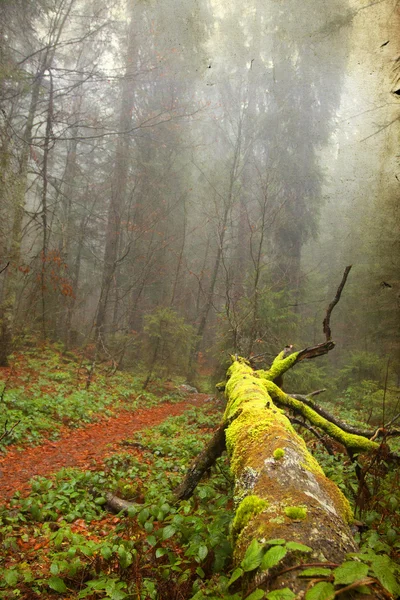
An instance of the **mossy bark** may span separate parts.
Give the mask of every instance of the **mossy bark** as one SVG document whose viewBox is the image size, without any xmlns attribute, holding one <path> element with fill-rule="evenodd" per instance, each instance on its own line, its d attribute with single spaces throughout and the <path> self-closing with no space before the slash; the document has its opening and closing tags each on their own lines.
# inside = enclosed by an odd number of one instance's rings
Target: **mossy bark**
<svg viewBox="0 0 400 600">
<path fill-rule="evenodd" d="M 256 538 L 260 542 L 275 538 L 304 543 L 313 549 L 312 560 L 342 563 L 346 553 L 357 550 L 349 526 L 352 520 L 352 513 L 349 503 L 337 486 L 325 476 L 320 466 L 308 451 L 303 439 L 298 436 L 288 419 L 275 404 L 265 385 L 266 379 L 261 377 L 244 361 L 239 359 L 233 363 L 229 370 L 225 393 L 228 400 L 223 422 L 229 423 L 226 429 L 226 445 L 235 482 L 236 515 L 232 529 L 235 562 L 239 564 L 252 540 Z M 273 577 L 258 572 L 255 577 L 265 589 L 277 589 L 288 586 L 297 594 L 308 585 L 298 577 L 295 569 L 279 575 L 279 571 L 301 562 L 297 553 L 289 553 Z M 273 366 L 275 377 L 279 366 L 277 360 Z M 283 360 L 281 367 L 286 369 L 287 365 Z"/>
</svg>

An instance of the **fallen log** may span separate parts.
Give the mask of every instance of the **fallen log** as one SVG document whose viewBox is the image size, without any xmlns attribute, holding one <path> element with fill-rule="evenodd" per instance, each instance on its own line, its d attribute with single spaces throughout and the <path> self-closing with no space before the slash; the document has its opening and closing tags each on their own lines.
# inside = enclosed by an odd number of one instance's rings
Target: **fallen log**
<svg viewBox="0 0 400 600">
<path fill-rule="evenodd" d="M 223 421 L 231 421 L 226 430 L 226 444 L 235 485 L 234 497 L 236 505 L 236 511 L 232 526 L 232 536 L 235 564 L 240 565 L 253 539 L 262 544 L 275 539 L 303 544 L 312 548 L 311 557 L 320 562 L 340 564 L 344 559 L 346 554 L 357 549 L 350 530 L 352 514 L 348 501 L 334 483 L 326 477 L 318 463 L 308 451 L 303 439 L 297 435 L 288 419 L 275 404 L 265 385 L 265 380 L 259 377 L 245 361 L 237 360 L 229 368 L 225 393 L 228 401 Z M 257 586 L 267 591 L 288 587 L 295 594 L 303 593 L 308 584 L 292 567 L 299 563 L 299 555 L 295 552 L 288 552 L 280 564 L 281 572 L 273 572 L 269 569 L 263 570 L 261 565 L 246 584 L 250 588 Z M 273 370 L 278 371 L 278 361 Z"/>
</svg>

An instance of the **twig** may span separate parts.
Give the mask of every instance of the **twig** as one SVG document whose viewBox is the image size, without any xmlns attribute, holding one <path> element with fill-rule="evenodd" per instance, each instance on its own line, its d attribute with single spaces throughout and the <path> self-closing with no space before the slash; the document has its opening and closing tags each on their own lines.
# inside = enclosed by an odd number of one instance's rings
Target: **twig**
<svg viewBox="0 0 400 600">
<path fill-rule="evenodd" d="M 326 337 L 326 341 L 329 342 L 332 338 L 330 326 L 330 317 L 333 309 L 339 301 L 349 273 L 352 267 L 352 265 L 346 267 L 343 275 L 342 280 L 338 288 L 335 296 L 333 300 L 329 305 L 326 314 L 325 318 L 323 321 L 323 332 Z"/>
<path fill-rule="evenodd" d="M 327 391 L 326 387 L 309 393 L 306 397 L 309 398 L 311 398 Z"/>
<path fill-rule="evenodd" d="M 7 429 L 7 424 L 8 422 L 7 419 L 4 425 L 4 431 L 2 435 L 0 437 L 0 442 L 5 438 L 11 435 L 13 431 L 18 425 L 20 422 L 20 420 L 17 421 L 11 428 L 12 429 Z"/>
<path fill-rule="evenodd" d="M 394 423 L 400 418 L 400 413 L 399 413 L 394 417 L 387 423 L 386 428 L 387 428 Z"/>
<path fill-rule="evenodd" d="M 289 417 L 289 419 L 292 424 L 296 424 L 304 428 L 312 433 L 323 445 L 327 451 L 329 455 L 334 456 L 334 453 L 330 445 L 318 431 L 307 423 L 301 420 L 294 417 Z"/>
<path fill-rule="evenodd" d="M 382 402 L 382 427 L 385 428 L 386 407 L 386 397 L 388 378 L 389 372 L 390 358 L 389 356 L 387 363 L 385 376 L 384 389 L 383 397 Z"/>
<path fill-rule="evenodd" d="M 7 262 L 7 264 L 0 270 L 0 274 L 4 272 L 8 267 L 10 263 L 11 262 Z"/>
</svg>

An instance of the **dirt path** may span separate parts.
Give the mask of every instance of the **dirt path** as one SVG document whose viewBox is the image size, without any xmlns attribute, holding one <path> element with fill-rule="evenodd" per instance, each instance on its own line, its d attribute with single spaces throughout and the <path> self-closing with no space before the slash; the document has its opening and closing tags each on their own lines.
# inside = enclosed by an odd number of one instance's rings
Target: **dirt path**
<svg viewBox="0 0 400 600">
<path fill-rule="evenodd" d="M 194 405 L 201 405 L 208 396 L 207 394 L 191 394 L 185 401 L 173 404 L 164 403 L 149 409 L 139 409 L 134 412 L 122 411 L 116 417 L 106 418 L 96 423 L 90 424 L 78 429 L 63 428 L 59 439 L 55 441 L 45 441 L 41 445 L 33 447 L 29 446 L 19 450 L 11 447 L 5 456 L 0 456 L 0 503 L 9 499 L 16 491 L 27 492 L 30 487 L 28 483 L 31 478 L 36 475 L 47 476 L 65 467 L 78 467 L 82 469 L 90 469 L 96 462 L 100 462 L 107 456 L 121 450 L 119 442 L 132 436 L 133 432 L 155 426 L 159 424 L 169 417 L 180 415 Z"/>
</svg>

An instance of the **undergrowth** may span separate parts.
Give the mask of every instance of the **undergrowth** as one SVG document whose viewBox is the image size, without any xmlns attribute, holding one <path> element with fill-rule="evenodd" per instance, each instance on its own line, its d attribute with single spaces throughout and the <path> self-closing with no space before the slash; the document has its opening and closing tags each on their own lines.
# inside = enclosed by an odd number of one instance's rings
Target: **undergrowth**
<svg viewBox="0 0 400 600">
<path fill-rule="evenodd" d="M 267 540 L 263 547 L 254 539 L 240 565 L 233 570 L 229 531 L 233 515 L 232 482 L 226 457 L 220 458 L 189 500 L 176 503 L 172 490 L 181 482 L 191 460 L 201 451 L 220 419 L 220 412 L 212 401 L 145 431 L 141 431 L 120 443 L 120 451 L 110 456 L 96 470 L 62 469 L 51 478 L 35 477 L 29 497 L 23 497 L 17 492 L 8 504 L 0 508 L 0 599 L 5 600 L 47 598 L 133 600 L 205 600 L 210 599 L 243 600 L 243 593 L 233 591 L 243 575 L 259 567 L 276 567 L 288 552 L 308 553 L 310 549 L 288 540 Z M 397 590 L 396 577 L 399 573 L 400 523 L 399 473 L 384 462 L 365 457 L 354 462 L 342 454 L 343 448 L 335 447 L 335 455 L 331 457 L 311 434 L 305 433 L 304 437 L 328 476 L 340 487 L 351 502 L 357 518 L 353 531 L 361 551 L 338 568 L 304 572 L 302 576 L 317 582 L 312 589 L 328 598 L 362 575 L 378 580 L 388 599 L 390 590 Z M 3 400 L 11 404 L 12 397 L 23 407 L 23 378 L 28 389 L 26 414 L 36 424 L 35 401 L 52 380 L 65 387 L 64 392 L 57 387 L 61 405 L 65 394 L 65 407 L 52 403 L 53 425 L 62 422 L 61 411 L 72 415 L 71 425 L 78 416 L 71 408 L 71 397 L 84 391 L 77 385 L 76 360 L 66 364 L 60 354 L 57 360 L 52 354 L 53 369 L 46 377 L 33 356 L 28 357 L 28 368 L 19 371 L 20 381 L 7 388 Z M 138 402 L 139 387 L 132 377 L 120 374 L 110 375 L 99 371 L 91 389 L 81 399 L 87 412 L 91 401 L 96 403 L 93 414 L 124 403 Z M 115 494 L 133 504 L 126 514 L 113 515 L 107 509 L 107 492 Z M 275 591 L 265 596 L 263 590 L 254 590 L 255 598 L 277 599 Z M 170 394 L 160 398 L 160 387 L 149 401 L 170 400 Z M 111 393 L 114 397 L 109 404 L 100 399 Z M 355 412 L 340 415 L 355 421 Z M 291 600 L 294 594 L 286 588 L 285 597 Z M 361 484 L 357 472 L 364 476 Z"/>
<path fill-rule="evenodd" d="M 0 515 L 3 556 L 1 560 L 1 598 L 8 599 L 64 596 L 69 598 L 156 599 L 188 598 L 203 585 L 202 581 L 228 569 L 231 557 L 231 547 L 227 536 L 232 515 L 231 482 L 226 459 L 219 459 L 210 479 L 200 484 L 191 500 L 175 505 L 172 490 L 180 481 L 194 455 L 200 451 L 220 416 L 208 406 L 203 409 L 195 408 L 148 431 L 138 433 L 123 445 L 120 452 L 105 460 L 103 471 L 85 472 L 74 469 L 63 469 L 52 478 L 37 478 L 33 480 L 31 493 L 26 499 L 15 494 L 9 506 L 2 509 Z M 112 516 L 105 509 L 107 489 L 135 503 L 127 516 Z"/>
<path fill-rule="evenodd" d="M 183 399 L 173 384 L 169 393 L 161 385 L 156 383 L 146 391 L 142 391 L 143 377 L 126 373 L 114 372 L 107 363 L 97 365 L 91 378 L 89 388 L 86 390 L 89 374 L 92 366 L 89 360 L 70 353 L 65 355 L 53 345 L 47 344 L 40 351 L 33 349 L 12 356 L 10 360 L 11 369 L 0 370 L 0 435 L 5 431 L 10 432 L 0 440 L 0 451 L 10 444 L 21 443 L 33 445 L 39 443 L 43 438 L 52 439 L 59 437 L 61 426 L 74 428 L 114 415 L 119 409 L 134 410 L 139 407 L 151 407 L 161 401 L 175 401 Z"/>
</svg>

